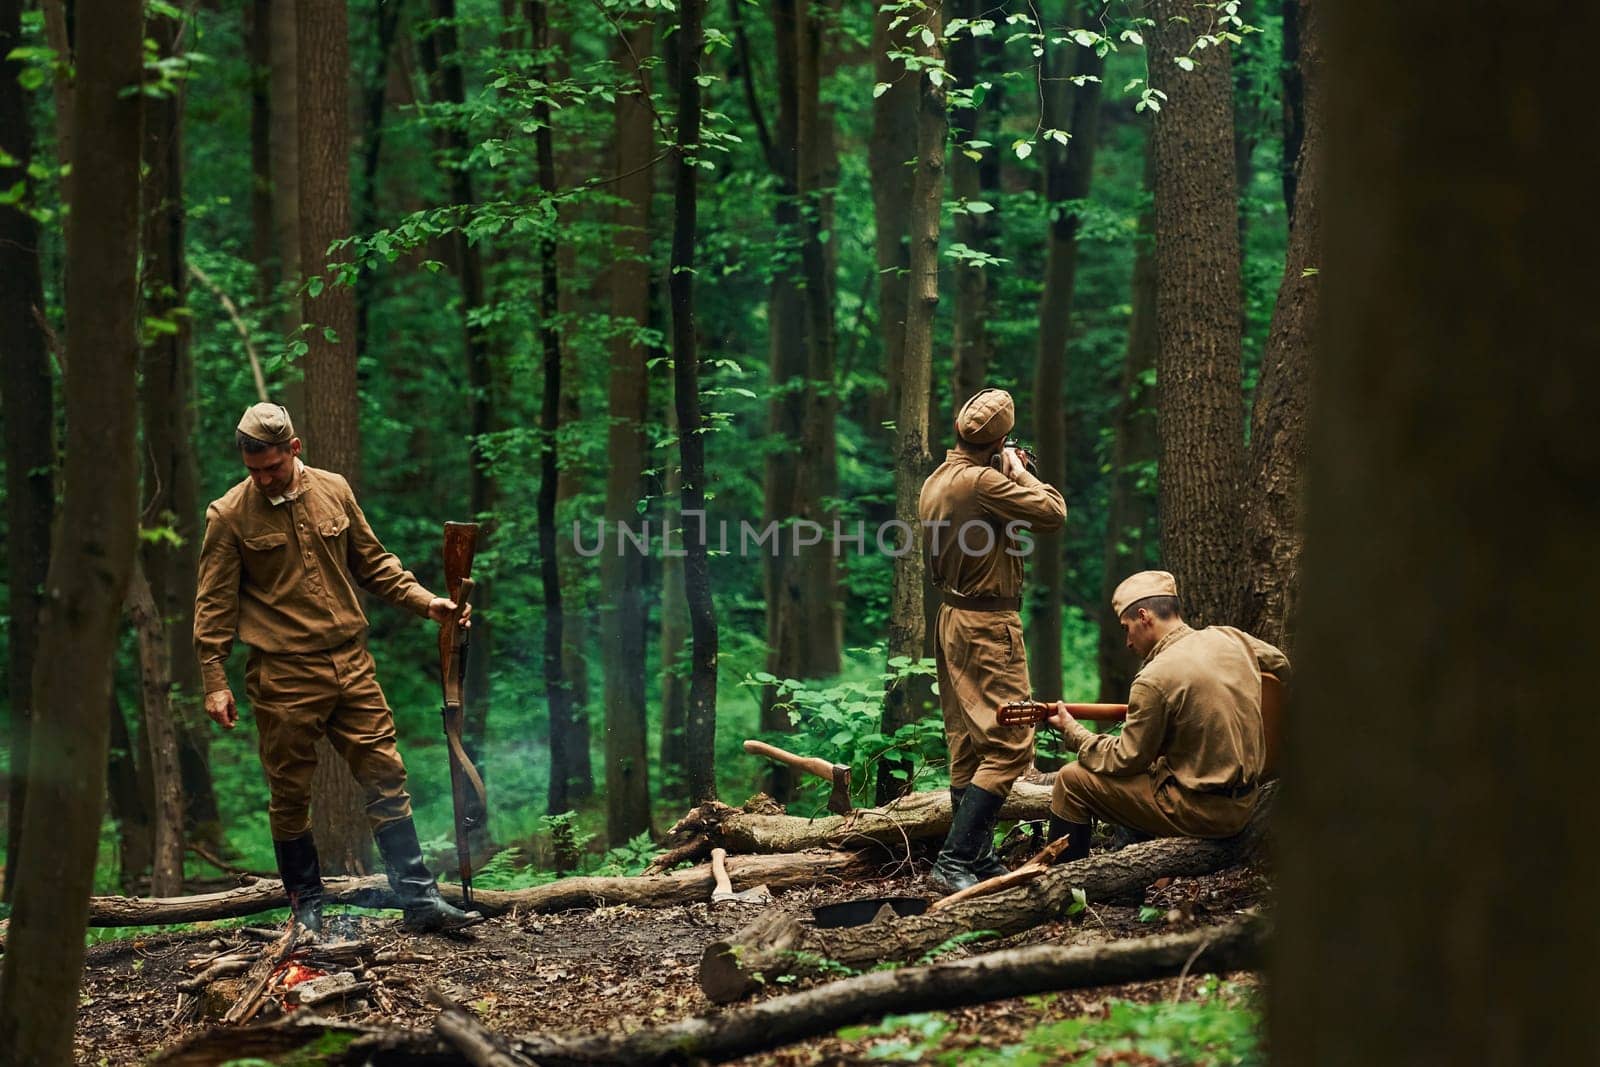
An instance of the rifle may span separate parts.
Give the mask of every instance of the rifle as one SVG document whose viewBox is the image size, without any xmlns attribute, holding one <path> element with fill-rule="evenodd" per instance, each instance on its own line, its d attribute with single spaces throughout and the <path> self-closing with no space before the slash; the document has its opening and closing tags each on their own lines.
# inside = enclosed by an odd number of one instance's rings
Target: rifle
<svg viewBox="0 0 1600 1067">
<path fill-rule="evenodd" d="M 487 825 L 487 798 L 482 779 L 463 747 L 461 737 L 463 721 L 463 694 L 467 658 L 468 630 L 459 624 L 460 613 L 468 605 L 474 586 L 470 573 L 478 530 L 477 523 L 445 522 L 443 553 L 448 598 L 458 604 L 458 614 L 441 625 L 439 636 L 440 665 L 443 694 L 442 721 L 448 749 L 453 804 L 456 850 L 465 907 L 472 905 L 470 833 Z"/>
</svg>

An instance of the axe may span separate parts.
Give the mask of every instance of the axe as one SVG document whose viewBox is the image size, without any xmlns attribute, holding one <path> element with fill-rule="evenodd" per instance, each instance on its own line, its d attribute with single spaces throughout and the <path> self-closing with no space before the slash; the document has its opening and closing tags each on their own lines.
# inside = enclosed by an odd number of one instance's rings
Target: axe
<svg viewBox="0 0 1600 1067">
<path fill-rule="evenodd" d="M 766 757 L 807 772 L 831 783 L 832 787 L 827 803 L 829 812 L 841 815 L 848 814 L 852 809 L 850 794 L 851 769 L 848 765 L 832 764 L 822 758 L 801 756 L 756 740 L 746 740 L 743 745 L 745 752 Z"/>
<path fill-rule="evenodd" d="M 765 903 L 771 901 L 771 895 L 766 885 L 761 885 L 739 892 L 734 892 L 726 867 L 726 850 L 719 847 L 711 851 L 711 865 L 715 886 L 711 900 L 713 905 L 727 902 L 750 903 Z"/>
</svg>

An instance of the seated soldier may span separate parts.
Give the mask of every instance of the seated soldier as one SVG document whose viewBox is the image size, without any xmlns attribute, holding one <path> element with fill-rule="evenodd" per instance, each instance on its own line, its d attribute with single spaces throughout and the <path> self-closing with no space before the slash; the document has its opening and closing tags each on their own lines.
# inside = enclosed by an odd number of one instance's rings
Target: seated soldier
<svg viewBox="0 0 1600 1067">
<path fill-rule="evenodd" d="M 1254 809 L 1265 756 L 1261 675 L 1264 670 L 1287 679 L 1288 660 L 1279 649 L 1233 627 L 1217 626 L 1194 630 L 1182 620 L 1175 579 L 1165 571 L 1144 571 L 1127 578 L 1114 592 L 1112 602 L 1131 649 L 1145 658 L 1129 693 L 1127 718 L 1120 734 L 1096 734 L 1081 726 L 1059 702 L 1048 721 L 1062 731 L 1078 759 L 1062 768 L 1052 790 L 1050 838 L 1070 837 L 1064 860 L 1088 855 L 1092 815 L 1150 836 L 1228 837 L 1242 830 Z"/>
</svg>

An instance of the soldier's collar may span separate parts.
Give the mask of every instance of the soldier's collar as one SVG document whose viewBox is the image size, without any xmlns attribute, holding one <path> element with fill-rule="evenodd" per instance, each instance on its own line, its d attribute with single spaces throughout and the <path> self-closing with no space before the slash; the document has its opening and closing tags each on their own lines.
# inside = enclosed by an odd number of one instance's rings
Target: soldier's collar
<svg viewBox="0 0 1600 1067">
<path fill-rule="evenodd" d="M 1194 633 L 1193 629 L 1185 623 L 1181 623 L 1158 641 L 1144 661 L 1144 665 L 1147 665 L 1169 647 L 1184 637 Z"/>
<path fill-rule="evenodd" d="M 305 480 L 305 465 L 300 458 L 296 457 L 295 477 L 290 490 L 281 496 L 267 498 L 269 503 L 274 506 L 278 506 L 286 502 L 294 500 L 304 493 L 306 489 Z"/>
</svg>

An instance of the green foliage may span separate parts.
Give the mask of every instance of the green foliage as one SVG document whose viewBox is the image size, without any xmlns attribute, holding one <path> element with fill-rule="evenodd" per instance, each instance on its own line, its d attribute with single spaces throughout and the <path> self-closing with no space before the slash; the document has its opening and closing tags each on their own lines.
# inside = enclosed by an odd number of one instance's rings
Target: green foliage
<svg viewBox="0 0 1600 1067">
<path fill-rule="evenodd" d="M 925 965 L 933 962 L 944 955 L 962 946 L 998 937 L 998 932 L 993 930 L 971 930 L 952 936 L 926 952 L 917 961 L 918 965 Z"/>
<path fill-rule="evenodd" d="M 837 1032 L 840 1039 L 867 1044 L 866 1058 L 894 1062 L 915 1062 L 954 1067 L 970 1064 L 1003 1064 L 1013 1067 L 1068 1065 L 1090 1067 L 1110 1062 L 1131 1062 L 1192 1067 L 1252 1067 L 1266 1062 L 1260 1039 L 1261 1014 L 1254 993 L 1207 977 L 1196 990 L 1195 999 L 1178 1002 L 1139 1003 L 1111 1000 L 1100 1013 L 1044 1023 L 1031 1029 L 1020 1041 L 995 1047 L 965 1044 L 956 1023 L 940 1012 L 887 1017 L 878 1025 L 846 1028 Z M 1031 998 L 1032 1003 L 1042 1006 L 1046 998 Z"/>
<path fill-rule="evenodd" d="M 775 687 L 775 707 L 786 713 L 794 732 L 761 734 L 763 740 L 803 755 L 815 756 L 852 767 L 851 785 L 859 803 L 874 795 L 878 771 L 885 757 L 909 761 L 919 789 L 940 785 L 945 754 L 942 722 L 931 717 L 905 725 L 888 736 L 881 732 L 885 686 L 915 677 L 936 674 L 933 659 L 912 660 L 902 656 L 889 659 L 888 670 L 868 679 L 811 682 L 778 678 L 766 671 L 754 671 L 740 684 L 751 687 Z M 829 789 L 826 783 L 807 781 L 799 783 L 802 793 L 801 809 L 809 802 L 824 805 Z M 881 650 L 862 650 L 880 656 Z"/>
<path fill-rule="evenodd" d="M 607 851 L 594 873 L 606 876 L 633 876 L 641 874 L 654 858 L 658 850 L 648 832 L 642 832 L 626 842 Z"/>
</svg>

